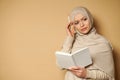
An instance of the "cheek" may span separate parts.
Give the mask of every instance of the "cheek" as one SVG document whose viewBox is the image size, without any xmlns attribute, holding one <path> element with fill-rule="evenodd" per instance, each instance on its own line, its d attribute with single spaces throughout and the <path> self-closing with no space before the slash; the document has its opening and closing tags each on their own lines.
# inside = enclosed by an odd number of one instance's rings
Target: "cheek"
<svg viewBox="0 0 120 80">
<path fill-rule="evenodd" d="M 79 30 L 81 28 L 79 27 L 81 26 L 78 25 L 74 26 L 74 27 Z"/>
<path fill-rule="evenodd" d="M 87 22 L 85 24 L 86 27 L 90 28 L 90 24 L 91 23 Z"/>
</svg>

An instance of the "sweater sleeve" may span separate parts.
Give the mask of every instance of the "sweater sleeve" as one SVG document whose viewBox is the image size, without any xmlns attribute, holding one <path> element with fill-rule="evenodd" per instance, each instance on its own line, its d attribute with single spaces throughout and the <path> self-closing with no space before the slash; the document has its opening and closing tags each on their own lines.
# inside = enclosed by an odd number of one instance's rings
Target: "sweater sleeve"
<svg viewBox="0 0 120 80">
<path fill-rule="evenodd" d="M 62 52 L 66 52 L 70 53 L 71 51 L 72 46 L 74 39 L 74 37 L 68 36 L 67 37 L 63 45 L 61 50 Z"/>
<path fill-rule="evenodd" d="M 109 75 L 102 71 L 97 69 L 98 70 L 87 70 L 87 73 L 86 78 L 99 80 L 111 80 L 111 77 Z"/>
</svg>

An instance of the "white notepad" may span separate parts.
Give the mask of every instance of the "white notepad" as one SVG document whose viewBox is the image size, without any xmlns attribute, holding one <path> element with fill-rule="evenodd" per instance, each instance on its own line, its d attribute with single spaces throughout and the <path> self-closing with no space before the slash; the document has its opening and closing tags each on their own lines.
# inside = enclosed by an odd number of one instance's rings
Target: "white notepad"
<svg viewBox="0 0 120 80">
<path fill-rule="evenodd" d="M 57 62 L 60 67 L 68 69 L 69 67 L 76 66 L 85 67 L 91 64 L 92 64 L 92 62 L 89 50 L 88 48 L 83 48 L 71 54 L 63 52 L 57 51 L 55 53 Z"/>
</svg>

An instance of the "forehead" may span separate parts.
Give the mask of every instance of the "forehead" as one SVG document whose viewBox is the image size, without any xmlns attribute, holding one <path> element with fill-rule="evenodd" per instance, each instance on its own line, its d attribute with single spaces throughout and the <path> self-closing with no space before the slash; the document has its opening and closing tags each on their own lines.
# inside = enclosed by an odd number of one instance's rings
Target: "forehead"
<svg viewBox="0 0 120 80">
<path fill-rule="evenodd" d="M 78 14 L 76 14 L 74 18 L 74 20 L 79 20 L 85 17 L 85 16 L 80 13 Z"/>
</svg>

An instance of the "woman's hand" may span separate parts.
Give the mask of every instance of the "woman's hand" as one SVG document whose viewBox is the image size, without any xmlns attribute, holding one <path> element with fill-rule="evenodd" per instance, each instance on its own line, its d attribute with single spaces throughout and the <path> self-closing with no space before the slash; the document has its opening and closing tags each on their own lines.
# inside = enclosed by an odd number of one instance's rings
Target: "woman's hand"
<svg viewBox="0 0 120 80">
<path fill-rule="evenodd" d="M 75 32 L 74 27 L 72 22 L 71 22 L 67 24 L 66 30 L 68 35 L 74 37 Z"/>
<path fill-rule="evenodd" d="M 70 67 L 68 70 L 72 72 L 72 73 L 78 77 L 83 78 L 85 78 L 87 73 L 87 70 L 85 68 L 73 66 L 74 67 Z"/>
</svg>

